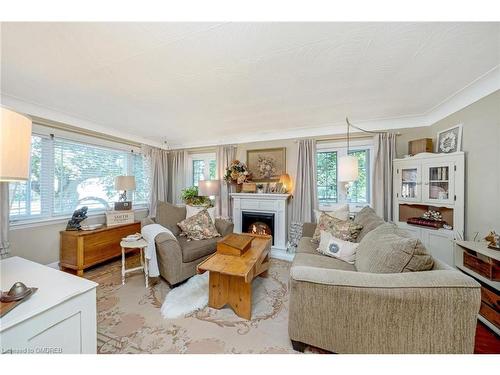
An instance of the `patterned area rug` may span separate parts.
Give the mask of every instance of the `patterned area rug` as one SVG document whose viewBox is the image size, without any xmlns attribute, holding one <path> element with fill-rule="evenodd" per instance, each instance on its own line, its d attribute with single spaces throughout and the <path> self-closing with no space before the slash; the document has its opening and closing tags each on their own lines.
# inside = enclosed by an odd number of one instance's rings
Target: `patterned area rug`
<svg viewBox="0 0 500 375">
<path fill-rule="evenodd" d="M 162 278 L 151 278 L 149 288 L 145 289 L 143 272 L 138 271 L 127 275 L 126 284 L 121 286 L 121 261 L 113 262 L 87 272 L 85 277 L 98 283 L 97 296 L 98 353 L 296 353 L 291 346 L 287 330 L 289 293 L 288 280 L 290 263 L 272 258 L 268 278 L 255 278 L 253 297 L 252 320 L 248 321 L 238 317 L 229 307 L 219 310 L 206 307 L 179 319 L 166 320 L 161 317 L 160 308 L 170 288 Z M 127 268 L 138 265 L 139 259 L 136 254 L 127 258 Z"/>
</svg>

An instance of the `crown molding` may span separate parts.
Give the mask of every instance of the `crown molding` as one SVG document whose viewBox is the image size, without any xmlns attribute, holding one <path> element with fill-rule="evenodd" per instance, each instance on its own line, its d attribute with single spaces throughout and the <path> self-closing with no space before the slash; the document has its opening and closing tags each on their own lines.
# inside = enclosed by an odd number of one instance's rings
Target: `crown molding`
<svg viewBox="0 0 500 375">
<path fill-rule="evenodd" d="M 28 116 L 39 117 L 44 119 L 61 123 L 114 137 L 152 146 L 161 148 L 165 148 L 165 145 L 160 142 L 154 141 L 134 134 L 126 133 L 120 131 L 109 127 L 100 125 L 94 122 L 53 109 L 47 107 L 39 104 L 30 102 L 4 93 L 0 93 L 0 101 L 2 106 L 6 107 Z"/>
<path fill-rule="evenodd" d="M 374 131 L 381 130 L 393 130 L 407 128 L 425 127 L 430 126 L 456 112 L 491 94 L 500 89 L 500 64 L 486 73 L 424 113 L 415 115 L 369 120 L 350 118 L 350 120 L 365 129 Z M 328 136 L 345 134 L 346 122 L 339 122 L 313 127 L 305 127 L 290 129 L 278 129 L 228 136 L 214 140 L 205 140 L 198 142 L 191 142 L 180 144 L 170 144 L 171 148 L 183 148 L 206 147 L 228 144 L 236 144 L 287 139 Z"/>
<path fill-rule="evenodd" d="M 405 128 L 427 127 L 489 95 L 500 89 L 500 65 L 498 65 L 480 77 L 441 102 L 425 113 L 398 117 L 367 120 L 351 118 L 351 121 L 367 130 L 393 130 Z M 193 142 L 179 143 L 169 143 L 167 148 L 172 149 L 209 147 L 226 144 L 237 144 L 288 139 L 331 136 L 345 134 L 346 123 L 342 122 L 288 129 L 274 129 L 256 132 L 248 132 L 240 134 L 233 134 L 218 138 Z M 165 144 L 133 134 L 125 133 L 109 127 L 100 125 L 93 122 L 34 103 L 2 93 L 1 100 L 2 105 L 9 107 L 19 112 L 69 124 L 89 130 L 98 132 L 165 149 Z"/>
</svg>

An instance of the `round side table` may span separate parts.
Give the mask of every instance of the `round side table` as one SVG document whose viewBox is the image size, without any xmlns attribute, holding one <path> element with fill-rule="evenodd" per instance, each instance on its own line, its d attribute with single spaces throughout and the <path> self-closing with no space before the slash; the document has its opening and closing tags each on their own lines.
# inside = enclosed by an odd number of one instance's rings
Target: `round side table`
<svg viewBox="0 0 500 375">
<path fill-rule="evenodd" d="M 146 254 L 145 249 L 148 244 L 144 239 L 140 239 L 136 241 L 122 241 L 120 242 L 122 257 L 122 271 L 121 269 L 122 277 L 122 285 L 126 284 L 125 283 L 125 277 L 127 273 L 139 270 L 143 270 L 145 275 L 145 283 L 146 289 L 148 286 L 148 261 L 146 258 Z M 127 269 L 125 267 L 125 255 L 126 249 L 136 249 L 140 249 L 140 254 L 141 266 L 133 268 Z"/>
</svg>

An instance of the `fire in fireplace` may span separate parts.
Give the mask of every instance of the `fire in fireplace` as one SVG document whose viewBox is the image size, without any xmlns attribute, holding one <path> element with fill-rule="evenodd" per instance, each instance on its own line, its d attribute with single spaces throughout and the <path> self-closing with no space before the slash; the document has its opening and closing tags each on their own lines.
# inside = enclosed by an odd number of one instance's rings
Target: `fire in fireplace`
<svg viewBox="0 0 500 375">
<path fill-rule="evenodd" d="M 242 211 L 242 232 L 260 234 L 265 234 L 273 236 L 272 243 L 274 245 L 274 213 L 252 212 Z"/>
</svg>

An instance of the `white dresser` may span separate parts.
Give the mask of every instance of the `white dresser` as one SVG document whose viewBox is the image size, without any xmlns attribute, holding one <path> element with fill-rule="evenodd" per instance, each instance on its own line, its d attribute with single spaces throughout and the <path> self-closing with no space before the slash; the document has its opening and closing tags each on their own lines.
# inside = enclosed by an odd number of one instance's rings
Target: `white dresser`
<svg viewBox="0 0 500 375">
<path fill-rule="evenodd" d="M 96 318 L 96 288 L 98 284 L 88 280 L 59 271 L 19 257 L 13 257 L 0 261 L 0 286 L 3 291 L 8 290 L 16 281 L 20 281 L 29 287 L 37 287 L 38 291 L 28 300 L 16 307 L 0 319 L 0 353 L 82 353 L 95 354 L 97 345 Z"/>
</svg>

